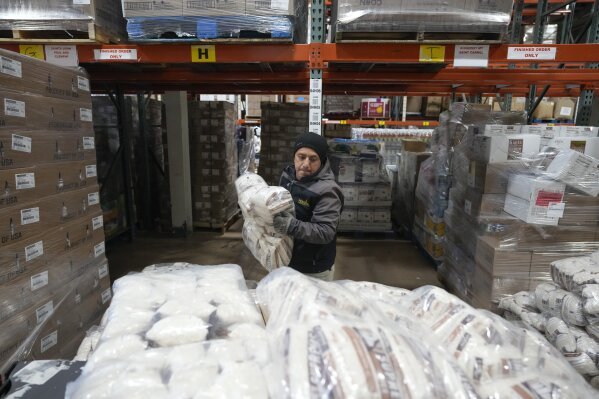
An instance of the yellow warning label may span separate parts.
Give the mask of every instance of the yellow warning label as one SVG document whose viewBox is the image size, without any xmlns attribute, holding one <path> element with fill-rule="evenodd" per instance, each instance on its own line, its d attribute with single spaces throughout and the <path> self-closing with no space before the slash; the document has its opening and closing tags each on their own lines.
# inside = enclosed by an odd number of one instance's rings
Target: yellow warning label
<svg viewBox="0 0 599 399">
<path fill-rule="evenodd" d="M 445 46 L 439 45 L 420 45 L 420 49 L 419 60 L 421 62 L 445 62 Z"/>
<path fill-rule="evenodd" d="M 44 46 L 42 45 L 19 45 L 19 51 L 21 54 L 36 58 L 43 60 L 45 59 L 44 52 Z"/>
<path fill-rule="evenodd" d="M 385 121 L 380 121 L 379 120 L 378 125 L 383 126 L 385 125 Z"/>
<path fill-rule="evenodd" d="M 423 121 L 423 126 L 429 126 L 430 124 L 430 122 L 426 121 L 424 123 Z"/>
<path fill-rule="evenodd" d="M 342 125 L 343 125 L 347 124 L 347 120 L 341 120 L 338 122 Z"/>
<path fill-rule="evenodd" d="M 191 58 L 192 62 L 216 62 L 216 51 L 214 45 L 191 45 Z"/>
</svg>

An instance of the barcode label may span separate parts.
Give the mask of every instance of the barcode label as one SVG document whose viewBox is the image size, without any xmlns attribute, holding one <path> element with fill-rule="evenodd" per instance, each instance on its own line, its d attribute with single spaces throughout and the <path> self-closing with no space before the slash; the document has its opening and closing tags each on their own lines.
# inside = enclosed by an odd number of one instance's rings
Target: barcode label
<svg viewBox="0 0 599 399">
<path fill-rule="evenodd" d="M 95 164 L 93 165 L 88 165 L 85 167 L 86 171 L 86 178 L 90 178 L 98 176 L 97 175 L 97 169 Z"/>
<path fill-rule="evenodd" d="M 17 190 L 35 188 L 35 174 L 33 173 L 21 173 L 15 175 L 16 187 Z"/>
<path fill-rule="evenodd" d="M 96 230 L 102 227 L 103 227 L 103 216 L 101 215 L 92 219 L 92 224 L 93 230 Z"/>
<path fill-rule="evenodd" d="M 84 77 L 78 76 L 78 88 L 81 90 L 90 92 L 90 88 L 89 79 L 88 79 Z M 88 3 L 89 5 L 89 0 L 88 1 L 87 5 Z"/>
<path fill-rule="evenodd" d="M 48 270 L 43 272 L 35 275 L 31 277 L 31 290 L 34 291 L 38 289 L 47 285 L 49 280 L 48 277 Z"/>
<path fill-rule="evenodd" d="M 94 205 L 99 204 L 100 201 L 99 192 L 95 192 L 93 193 L 89 193 L 88 196 L 88 205 L 90 206 Z"/>
<path fill-rule="evenodd" d="M 105 304 L 111 299 L 111 289 L 109 288 L 107 289 L 101 293 L 102 303 Z"/>
<path fill-rule="evenodd" d="M 95 138 L 93 137 L 83 137 L 83 147 L 85 150 L 94 149 L 95 149 Z"/>
<path fill-rule="evenodd" d="M 6 98 L 4 101 L 4 112 L 6 116 L 11 116 L 20 117 L 24 118 L 26 115 L 25 111 L 26 109 L 25 102 L 10 99 Z"/>
<path fill-rule="evenodd" d="M 106 264 L 103 265 L 98 268 L 99 279 L 103 279 L 104 277 L 108 276 L 108 265 Z"/>
<path fill-rule="evenodd" d="M 22 76 L 22 69 L 21 62 L 5 57 L 0 57 L 0 72 L 16 77 L 21 78 Z"/>
<path fill-rule="evenodd" d="M 94 246 L 94 257 L 97 257 L 105 253 L 105 242 L 102 242 Z"/>
<path fill-rule="evenodd" d="M 83 121 L 88 122 L 92 122 L 92 110 L 90 109 L 84 108 L 80 108 L 80 120 Z"/>
<path fill-rule="evenodd" d="M 53 313 L 54 309 L 53 305 L 53 301 L 52 300 L 47 303 L 36 309 L 36 313 L 37 323 L 38 324 L 42 323 L 45 320 Z"/>
<path fill-rule="evenodd" d="M 53 331 L 53 332 L 41 339 L 41 353 L 45 352 L 57 344 L 58 340 L 58 336 L 57 331 Z"/>
<path fill-rule="evenodd" d="M 25 246 L 25 251 L 26 261 L 28 262 L 40 256 L 44 253 L 43 241 L 39 241 L 37 242 L 26 247 Z"/>
<path fill-rule="evenodd" d="M 36 223 L 40 221 L 40 216 L 39 207 L 33 207 L 35 208 L 22 209 L 21 212 L 21 225 L 26 225 Z"/>
<path fill-rule="evenodd" d="M 27 153 L 31 153 L 32 149 L 32 139 L 29 137 L 13 134 L 12 135 L 12 142 L 11 149 L 14 151 L 18 151 Z"/>
</svg>

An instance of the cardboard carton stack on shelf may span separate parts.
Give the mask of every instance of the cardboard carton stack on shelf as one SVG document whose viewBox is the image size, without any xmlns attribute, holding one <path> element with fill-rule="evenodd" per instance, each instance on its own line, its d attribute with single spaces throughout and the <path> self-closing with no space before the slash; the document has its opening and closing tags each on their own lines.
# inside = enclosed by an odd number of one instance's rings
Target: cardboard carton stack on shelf
<svg viewBox="0 0 599 399">
<path fill-rule="evenodd" d="M 503 296 L 535 288 L 539 283 L 549 280 L 550 263 L 555 259 L 589 253 L 598 248 L 599 199 L 594 195 L 599 184 L 592 181 L 598 177 L 592 166 L 592 158 L 569 149 L 541 150 L 541 134 L 531 133 L 527 126 L 477 123 L 470 125 L 465 140 L 455 147 L 451 163 L 452 183 L 449 198 L 449 206 L 444 215 L 446 226 L 445 257 L 443 266 L 439 268 L 440 277 L 460 296 L 476 306 L 496 310 L 497 303 Z M 584 171 L 572 175 L 582 163 L 595 173 L 591 177 Z M 500 118 L 492 117 L 494 124 Z"/>
<path fill-rule="evenodd" d="M 432 138 L 433 129 L 401 128 L 402 129 L 357 128 L 352 128 L 352 139 L 358 139 L 375 140 L 384 143 L 381 154 L 384 159 L 385 165 L 389 166 L 398 164 L 399 160 L 399 156 L 405 146 L 425 144 Z M 409 152 L 414 149 L 408 149 Z"/>
<path fill-rule="evenodd" d="M 106 41 L 117 42 L 126 38 L 125 21 L 122 16 L 121 0 L 89 0 L 85 1 L 61 0 L 44 1 L 32 0 L 22 1 L 4 1 L 0 3 L 0 13 L 2 17 L 0 24 L 0 30 L 12 30 L 19 33 L 18 38 L 36 37 L 36 31 L 47 31 L 51 33 L 69 30 L 72 38 L 95 39 L 99 41 Z"/>
<path fill-rule="evenodd" d="M 329 141 L 331 167 L 344 195 L 344 208 L 341 214 L 338 232 L 391 232 L 391 186 L 384 167 L 382 157 L 380 153 L 385 144 L 370 140 L 354 140 L 334 139 Z"/>
<path fill-rule="evenodd" d="M 207 39 L 229 38 L 284 39 L 305 42 L 307 27 L 307 1 L 301 0 L 278 2 L 270 2 L 247 0 L 209 1 L 170 0 L 149 2 L 145 0 L 122 0 L 124 16 L 127 20 L 127 31 L 131 40 Z"/>
<path fill-rule="evenodd" d="M 110 295 L 110 285 L 106 260 L 102 214 L 99 195 L 89 81 L 84 71 L 61 68 L 33 58 L 1 50 L 0 86 L 2 94 L 0 122 L 0 222 L 1 226 L 0 255 L 0 364 L 4 364 L 17 351 L 22 359 L 30 355 L 37 359 L 73 356 L 86 331 L 103 312 Z"/>
<path fill-rule="evenodd" d="M 189 117 L 190 148 L 193 212 L 194 227 L 222 228 L 237 212 L 237 198 L 234 183 L 237 177 L 237 147 L 235 139 L 235 106 L 228 102 L 203 102 L 193 101 L 188 103 Z"/>
<path fill-rule="evenodd" d="M 287 166 L 293 164 L 293 148 L 296 136 L 306 132 L 306 126 L 308 126 L 308 116 L 309 106 L 302 104 L 292 104 L 263 102 L 261 107 L 262 119 L 260 160 L 258 172 L 269 185 L 278 185 L 283 169 Z"/>
</svg>

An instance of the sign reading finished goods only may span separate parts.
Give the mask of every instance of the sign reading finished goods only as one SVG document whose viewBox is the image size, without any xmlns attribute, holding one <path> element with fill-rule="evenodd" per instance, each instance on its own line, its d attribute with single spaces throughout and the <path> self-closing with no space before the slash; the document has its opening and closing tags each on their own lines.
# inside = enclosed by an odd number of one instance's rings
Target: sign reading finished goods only
<svg viewBox="0 0 599 399">
<path fill-rule="evenodd" d="M 538 46 L 521 46 L 517 47 L 508 47 L 508 60 L 555 60 L 556 56 L 556 47 Z"/>
</svg>

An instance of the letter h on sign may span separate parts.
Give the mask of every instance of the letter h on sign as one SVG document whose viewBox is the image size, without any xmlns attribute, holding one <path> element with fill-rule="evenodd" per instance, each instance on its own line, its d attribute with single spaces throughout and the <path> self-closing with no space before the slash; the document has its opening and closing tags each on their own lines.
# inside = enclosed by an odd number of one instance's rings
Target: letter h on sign
<svg viewBox="0 0 599 399">
<path fill-rule="evenodd" d="M 216 58 L 216 53 L 214 45 L 209 45 L 203 46 L 195 45 L 191 47 L 191 56 L 192 62 L 215 62 Z"/>
</svg>

